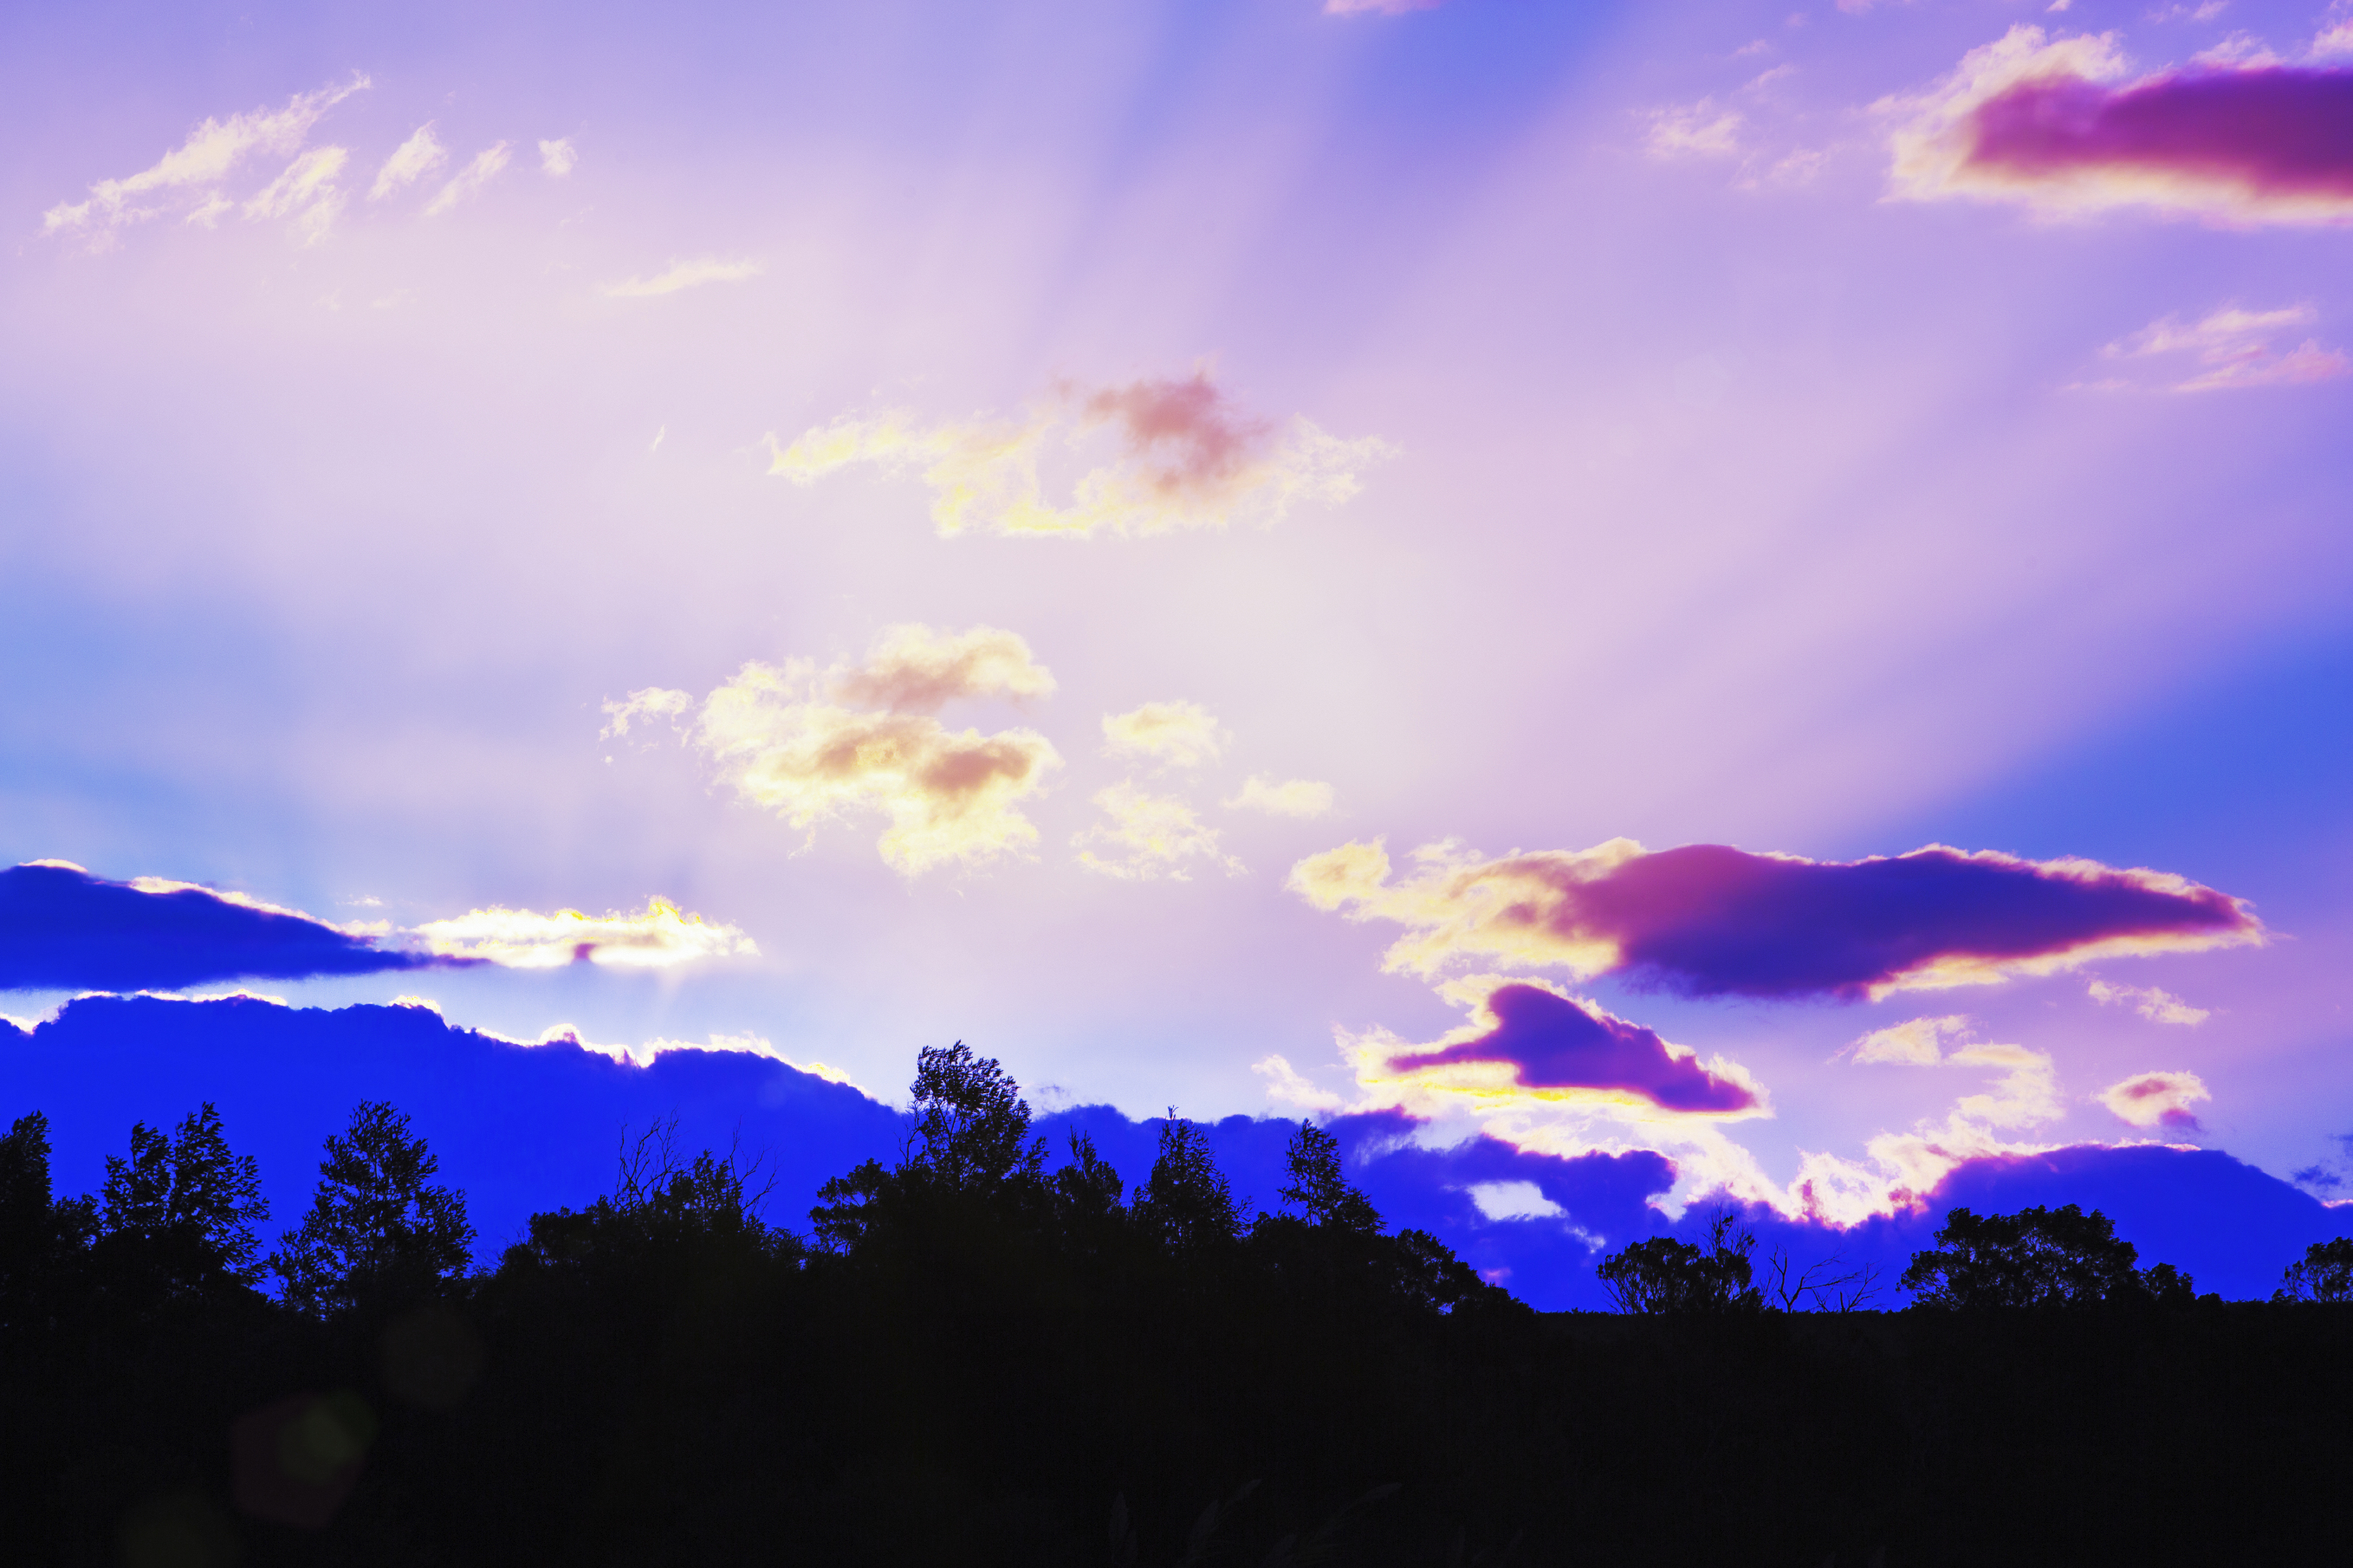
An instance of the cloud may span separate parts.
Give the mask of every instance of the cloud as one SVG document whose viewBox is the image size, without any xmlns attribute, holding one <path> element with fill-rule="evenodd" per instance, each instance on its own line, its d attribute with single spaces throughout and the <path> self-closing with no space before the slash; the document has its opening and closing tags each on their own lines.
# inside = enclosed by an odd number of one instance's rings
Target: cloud
<svg viewBox="0 0 2353 1568">
<path fill-rule="evenodd" d="M 687 691 L 649 687 L 629 694 L 621 701 L 605 700 L 601 710 L 608 718 L 608 723 L 599 735 L 600 740 L 628 736 L 634 721 L 655 718 L 669 718 L 674 721 L 692 711 L 697 700 Z"/>
<path fill-rule="evenodd" d="M 510 145 L 502 140 L 480 153 L 462 170 L 444 185 L 424 210 L 427 216 L 439 216 L 451 210 L 461 201 L 482 189 L 504 169 L 511 158 Z"/>
<path fill-rule="evenodd" d="M 1958 1016 L 1917 1018 L 1871 1032 L 1847 1048 L 1858 1065 L 1875 1064 L 1936 1066 L 1943 1059 L 1942 1046 L 1944 1039 L 1967 1034 L 1968 1019 Z"/>
<path fill-rule="evenodd" d="M 1180 799 L 1150 795 L 1126 780 L 1096 793 L 1092 801 L 1109 819 L 1074 836 L 1072 847 L 1082 848 L 1078 862 L 1088 870 L 1131 880 L 1189 880 L 1191 862 L 1199 860 L 1223 868 L 1229 876 L 1244 874 L 1243 863 L 1219 850 L 1218 831 L 1200 824 L 1192 807 Z M 1114 858 L 1101 857 L 1090 847 L 1101 845 L 1114 852 Z"/>
<path fill-rule="evenodd" d="M 1704 98 L 1691 105 L 1655 109 L 1645 112 L 1649 124 L 1644 145 L 1654 157 L 1670 158 L 1699 156 L 1740 156 L 1743 151 L 1738 139 L 1745 121 L 1738 112 L 1719 108 L 1712 99 Z"/>
<path fill-rule="evenodd" d="M 561 178 L 569 174 L 577 164 L 579 153 L 569 139 L 543 140 L 537 143 L 541 154 L 543 173 L 550 177 Z"/>
<path fill-rule="evenodd" d="M 2132 1077 L 2103 1090 L 2098 1098 L 2119 1119 L 2135 1127 L 2146 1129 L 2160 1127 L 2196 1131 L 2200 1125 L 2189 1106 L 2212 1098 L 2198 1074 L 2185 1071 L 2150 1071 Z"/>
<path fill-rule="evenodd" d="M 1272 523 L 1303 500 L 1337 505 L 1361 489 L 1356 469 L 1395 451 L 1379 439 L 1339 440 L 1301 417 L 1284 426 L 1240 412 L 1202 370 L 1189 377 L 1145 380 L 1095 391 L 1064 384 L 1024 419 L 923 426 L 903 413 L 841 420 L 807 431 L 780 450 L 770 436 L 771 473 L 805 486 L 857 463 L 916 473 L 935 491 L 931 513 L 943 536 L 975 528 L 1008 534 L 1154 533 L 1184 527 L 1223 526 L 1239 519 Z M 1081 461 L 1102 446 L 1098 432 L 1111 434 L 1117 450 L 1076 479 L 1069 506 L 1047 500 L 1040 461 Z"/>
<path fill-rule="evenodd" d="M 349 82 L 294 96 L 281 110 L 255 110 L 222 120 L 206 119 L 182 143 L 148 168 L 124 177 L 98 182 L 79 204 L 58 204 L 43 214 L 43 236 L 108 230 L 185 208 L 208 208 L 223 201 L 218 189 L 250 154 L 290 155 L 298 150 L 310 131 L 332 105 L 370 86 L 367 77 L 356 73 Z"/>
<path fill-rule="evenodd" d="M 891 1158 L 906 1123 L 899 1114 L 814 1064 L 800 1068 L 755 1033 L 715 1034 L 705 1043 L 663 1040 L 617 1047 L 584 1043 L 568 1025 L 522 1042 L 453 1024 L 425 1005 L 301 1009 L 248 998 L 189 1003 L 142 997 L 80 997 L 25 1039 L 6 1037 L 11 1103 L 48 1113 L 61 1191 L 95 1187 L 133 1119 L 163 1124 L 206 1100 L 219 1105 L 236 1149 L 255 1155 L 274 1213 L 299 1216 L 317 1179 L 322 1138 L 344 1127 L 358 1100 L 387 1099 L 411 1115 L 441 1163 L 441 1177 L 462 1189 L 489 1258 L 537 1212 L 584 1205 L 611 1189 L 617 1145 L 676 1116 L 675 1157 L 737 1147 L 777 1184 L 767 1218 L 797 1226 L 820 1183 L 869 1157 Z"/>
<path fill-rule="evenodd" d="M 1387 970 L 1433 976 L 1463 959 L 1566 970 L 1579 979 L 1622 972 L 1635 981 L 1694 995 L 1880 997 L 1897 990 L 1946 988 L 2053 973 L 2108 956 L 2198 951 L 2263 941 L 2263 928 L 2241 901 L 2174 875 L 2072 858 L 2043 861 L 1933 846 L 1901 856 L 1833 863 L 1703 844 L 1652 854 L 1622 837 L 1585 851 L 1534 851 L 1487 861 L 1450 842 L 1417 850 L 1415 874 L 1397 882 L 1382 844 L 1354 842 L 1297 862 L 1286 884 L 1318 908 L 1408 928 L 1384 958 Z"/>
<path fill-rule="evenodd" d="M 703 700 L 686 738 L 740 796 L 805 829 L 844 816 L 879 814 L 890 821 L 877 844 L 885 863 L 911 877 L 952 862 L 975 867 L 1034 847 L 1039 834 L 1018 806 L 1039 790 L 1061 759 L 1046 737 L 1026 729 L 952 731 L 925 712 L 854 710 L 828 699 L 842 675 L 824 675 L 809 661 L 795 660 L 781 668 L 753 661 Z M 681 716 L 695 707 L 687 693 L 648 688 L 619 703 L 607 702 L 607 734 L 626 734 L 631 720 L 650 715 Z M 886 687 L 889 658 L 857 672 Z M 1003 680 L 1007 667 L 983 660 L 972 668 L 997 673 L 973 679 Z"/>
<path fill-rule="evenodd" d="M 1101 721 L 1108 755 L 1150 759 L 1181 768 L 1194 768 L 1217 759 L 1224 743 L 1231 738 L 1221 732 L 1213 715 L 1201 705 L 1185 701 L 1149 702 L 1125 713 L 1106 716 Z"/>
<path fill-rule="evenodd" d="M 1057 685 L 1050 670 L 1037 663 L 1026 640 L 1013 632 L 980 625 L 960 634 L 935 631 L 918 623 L 886 627 L 860 667 L 836 669 L 829 679 L 832 692 L 843 701 L 897 712 L 933 713 L 954 700 L 988 697 L 1039 698 L 1052 694 Z"/>
<path fill-rule="evenodd" d="M 757 948 L 737 927 L 710 923 L 656 896 L 642 913 L 592 917 L 570 909 L 549 914 L 495 907 L 420 925 L 414 931 L 430 952 L 440 956 L 480 960 L 512 968 L 549 968 L 580 961 L 622 968 L 663 968 L 703 959 L 756 955 Z"/>
<path fill-rule="evenodd" d="M 163 990 L 237 978 L 288 979 L 409 969 L 434 962 L 431 957 L 379 947 L 375 932 L 339 927 L 295 910 L 190 884 L 144 878 L 123 883 L 100 879 L 70 863 L 43 860 L 0 870 L 0 990 Z"/>
<path fill-rule="evenodd" d="M 1247 780 L 1238 795 L 1223 803 L 1229 808 L 1261 811 L 1272 815 L 1307 819 L 1329 815 L 1335 807 L 1335 791 L 1331 784 L 1296 779 L 1278 784 L 1254 774 Z"/>
<path fill-rule="evenodd" d="M 2334 379 L 2353 371 L 2353 360 L 2308 336 L 2294 347 L 2282 347 L 2274 339 L 2283 331 L 2312 324 L 2316 314 L 2308 304 L 2274 310 L 2252 311 L 2227 306 L 2188 326 L 2169 316 L 2101 351 L 2104 358 L 2128 363 L 2152 361 L 2156 380 L 2112 380 L 2097 384 L 2097 390 L 2127 390 L 2150 386 L 2184 394 L 2262 386 L 2302 384 Z"/>
<path fill-rule="evenodd" d="M 296 226 L 307 244 L 315 244 L 323 238 L 343 205 L 343 198 L 332 183 L 348 162 L 348 150 L 336 145 L 302 152 L 277 178 L 244 203 L 243 211 L 248 218 L 275 218 L 301 213 Z"/>
<path fill-rule="evenodd" d="M 1476 1183 L 1464 1189 L 1482 1216 L 1492 1221 L 1558 1218 L 1568 1212 L 1545 1194 L 1542 1188 L 1531 1180 Z"/>
<path fill-rule="evenodd" d="M 2001 1073 L 1989 1089 L 1959 1097 L 1942 1122 L 1923 1119 L 1909 1131 L 1880 1133 L 1867 1141 L 1862 1160 L 1804 1150 L 1781 1212 L 1842 1227 L 1917 1205 L 1957 1169 L 1971 1161 L 2041 1152 L 2053 1146 L 2019 1141 L 2008 1135 L 2056 1120 L 2065 1112 L 2051 1056 L 2016 1044 L 1984 1044 L 1968 1040 L 1968 1019 L 1948 1016 L 1916 1019 L 1867 1035 L 1851 1048 L 1854 1063 L 1995 1070 Z"/>
<path fill-rule="evenodd" d="M 2117 985 L 2094 978 L 2088 984 L 2088 995 L 2103 1005 L 2130 1005 L 2144 1017 L 2161 1024 L 2189 1026 L 2200 1025 L 2211 1016 L 2211 1010 L 2195 1007 L 2159 988 Z"/>
<path fill-rule="evenodd" d="M 381 165 L 367 195 L 370 201 L 381 200 L 409 185 L 441 165 L 448 157 L 447 150 L 437 139 L 431 121 L 417 128 Z"/>
<path fill-rule="evenodd" d="M 1894 195 L 1921 201 L 1959 196 L 2023 203 L 2052 213 L 2082 213 L 2137 205 L 2231 223 L 2340 223 L 2353 217 L 2353 71 L 2213 56 L 2196 68 L 2134 78 L 2113 34 L 2050 38 L 2041 27 L 2022 25 L 1965 57 L 1955 71 L 1925 94 L 1883 100 L 1878 109 L 1901 120 L 1892 137 Z"/>
<path fill-rule="evenodd" d="M 1490 1088 L 1537 1096 L 1637 1098 L 1658 1109 L 1689 1114 L 1742 1114 L 1761 1109 L 1761 1095 L 1737 1070 L 1710 1071 L 1690 1049 L 1671 1045 L 1652 1031 L 1616 1017 L 1599 1007 L 1530 984 L 1501 985 L 1484 998 L 1482 1017 L 1436 1045 L 1389 1056 L 1381 1068 L 1384 1081 L 1407 1075 L 1474 1094 Z"/>
<path fill-rule="evenodd" d="M 648 278 L 629 279 L 604 286 L 602 292 L 611 298 L 646 298 L 664 296 L 712 283 L 743 281 L 761 275 L 765 268 L 759 261 L 744 258 L 730 259 L 705 258 L 689 260 L 674 260 L 665 271 Z"/>
</svg>

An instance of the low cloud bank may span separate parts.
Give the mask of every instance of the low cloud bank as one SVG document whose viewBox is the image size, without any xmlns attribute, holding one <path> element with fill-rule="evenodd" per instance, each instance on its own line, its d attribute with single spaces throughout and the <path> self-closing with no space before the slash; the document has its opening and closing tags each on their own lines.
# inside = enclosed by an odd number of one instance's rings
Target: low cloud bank
<svg viewBox="0 0 2353 1568">
<path fill-rule="evenodd" d="M 818 1184 L 867 1158 L 893 1158 L 906 1125 L 902 1115 L 855 1089 L 754 1049 L 670 1048 L 636 1066 L 559 1036 L 532 1046 L 452 1026 L 426 1005 L 300 1009 L 249 997 L 185 1003 L 149 997 L 83 997 L 30 1032 L 0 1023 L 0 1122 L 37 1108 L 49 1115 L 60 1191 L 95 1190 L 134 1120 L 167 1125 L 206 1100 L 219 1105 L 234 1148 L 257 1156 L 276 1227 L 298 1216 L 315 1183 L 321 1142 L 362 1099 L 387 1099 L 409 1113 L 441 1159 L 444 1176 L 465 1190 L 486 1257 L 518 1234 L 531 1212 L 588 1202 L 611 1188 L 622 1136 L 675 1113 L 681 1151 L 739 1144 L 777 1177 L 769 1217 L 799 1229 Z M 1893 1279 L 1955 1204 L 1990 1213 L 2072 1201 L 2106 1211 L 2148 1261 L 2169 1260 L 2227 1297 L 2266 1295 L 2305 1246 L 2347 1228 L 2337 1210 L 2221 1152 L 2140 1146 L 2068 1148 L 1965 1162 L 1913 1208 L 1844 1229 L 1749 1211 L 1761 1237 L 1802 1265 L 1836 1253 Z M 1546 1155 L 1482 1135 L 1429 1148 L 1426 1123 L 1395 1109 L 1329 1118 L 1349 1172 L 1393 1226 L 1430 1229 L 1485 1273 L 1544 1310 L 1604 1305 L 1590 1269 L 1601 1255 L 1653 1233 L 1694 1234 L 1705 1220 L 1704 1203 L 1672 1223 L 1655 1205 L 1677 1182 L 1675 1163 L 1652 1150 Z M 1264 1210 L 1278 1204 L 1292 1121 L 1236 1116 L 1206 1124 L 1208 1140 L 1237 1193 Z M 1059 1163 L 1071 1131 L 1086 1131 L 1133 1187 L 1150 1172 L 1159 1121 L 1082 1105 L 1038 1120 Z"/>
</svg>

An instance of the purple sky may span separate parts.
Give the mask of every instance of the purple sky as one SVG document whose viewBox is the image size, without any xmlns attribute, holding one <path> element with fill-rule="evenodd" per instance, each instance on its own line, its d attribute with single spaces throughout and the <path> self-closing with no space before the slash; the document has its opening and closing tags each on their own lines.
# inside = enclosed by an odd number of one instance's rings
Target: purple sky
<svg viewBox="0 0 2353 1568">
<path fill-rule="evenodd" d="M 499 1204 L 580 1202 L 626 1119 L 659 1113 L 670 1047 L 746 1059 L 693 1080 L 697 1117 L 815 1151 L 864 1149 L 924 1045 L 967 1039 L 1069 1116 L 1219 1120 L 1247 1162 L 1256 1117 L 1334 1117 L 1366 1184 L 1546 1306 L 1584 1300 L 1590 1258 L 1724 1195 L 1810 1238 L 1909 1237 L 1961 1191 L 2130 1205 L 2146 1248 L 2258 1289 L 2247 1236 L 2336 1235 L 2352 1191 L 2353 552 L 2342 527 L 2353 395 L 2353 7 L 1948 0 L 1758 6 L 1229 0 L 779 5 L 90 5 L 0 17 L 0 1117 L 49 1110 L 68 1187 L 94 1185 L 168 1053 L 182 1099 L 209 1081 L 294 1204 L 334 1100 L 397 1088 L 428 1137 L 500 1107 L 538 1140 L 452 1156 Z M 81 991 L 207 997 L 243 988 L 284 1005 L 142 1012 L 137 1044 L 68 1007 Z M 642 1076 L 607 1093 L 501 1055 L 568 1037 Z"/>
</svg>

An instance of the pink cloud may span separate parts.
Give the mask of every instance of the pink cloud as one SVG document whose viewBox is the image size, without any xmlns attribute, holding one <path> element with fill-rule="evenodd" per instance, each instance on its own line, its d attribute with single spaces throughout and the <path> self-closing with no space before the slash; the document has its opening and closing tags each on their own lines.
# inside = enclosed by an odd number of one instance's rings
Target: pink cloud
<svg viewBox="0 0 2353 1568">
<path fill-rule="evenodd" d="M 2104 1090 L 2099 1099 L 2112 1112 L 2131 1125 L 2143 1128 L 2167 1127 L 2189 1131 L 2199 1130 L 2199 1121 L 2189 1107 L 2199 1101 L 2211 1100 L 2211 1093 L 2197 1074 L 2184 1071 L 2152 1071 L 2132 1077 Z"/>
<path fill-rule="evenodd" d="M 1393 884 L 1387 853 L 1377 845 L 1351 844 L 1298 863 L 1289 885 L 1320 907 L 1406 924 L 1409 932 L 1389 951 L 1388 967 L 1434 975 L 1461 959 L 1566 968 L 1584 977 L 1614 973 L 1687 994 L 1862 998 L 1904 989 L 1935 989 L 2054 972 L 2102 956 L 2204 949 L 2262 941 L 2262 926 L 2237 899 L 2168 874 L 2073 859 L 2042 861 L 1932 846 L 1903 856 L 1833 863 L 1703 844 L 1652 854 L 1622 838 L 1584 852 L 1533 851 L 1486 862 L 1443 847 L 1422 852 L 1420 874 Z"/>
<path fill-rule="evenodd" d="M 1189 377 L 1145 379 L 1093 393 L 1082 405 L 1086 420 L 1096 423 L 1117 421 L 1131 456 L 1144 462 L 1143 479 L 1164 497 L 1212 498 L 1233 487 L 1268 450 L 1276 428 L 1272 420 L 1243 414 L 1201 369 Z"/>
<path fill-rule="evenodd" d="M 1994 45 L 1973 52 L 1939 89 L 1906 104 L 1915 113 L 1894 138 L 1898 192 L 1917 198 L 1975 195 L 2075 211 L 2142 204 L 2236 221 L 2353 222 L 2353 70 L 2283 63 L 2268 57 L 2205 58 L 2192 68 L 2127 79 L 2112 36 L 2047 40 L 2040 28 L 2021 26 Z"/>
<path fill-rule="evenodd" d="M 1478 1061 L 1511 1064 L 1520 1085 L 1531 1089 L 1588 1088 L 1636 1093 L 1665 1110 L 1696 1113 L 1722 1113 L 1753 1110 L 1759 1101 L 1746 1085 L 1709 1072 L 1689 1052 L 1678 1052 L 1654 1032 L 1534 985 L 1506 984 L 1490 994 L 1485 1005 L 1498 1022 L 1487 1034 L 1439 1048 L 1390 1058 L 1388 1067 L 1397 1073 Z"/>
</svg>

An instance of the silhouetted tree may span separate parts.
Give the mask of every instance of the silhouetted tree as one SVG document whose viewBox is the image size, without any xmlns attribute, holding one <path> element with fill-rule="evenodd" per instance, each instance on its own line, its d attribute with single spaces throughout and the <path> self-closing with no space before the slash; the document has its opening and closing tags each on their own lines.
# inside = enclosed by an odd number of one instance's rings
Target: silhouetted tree
<svg viewBox="0 0 2353 1568">
<path fill-rule="evenodd" d="M 1760 1294 L 1751 1284 L 1757 1238 L 1731 1209 L 1724 1206 L 1711 1215 L 1708 1244 L 1704 1248 L 1663 1236 L 1631 1243 L 1599 1262 L 1595 1270 L 1620 1311 L 1633 1313 L 1757 1311 L 1764 1306 Z"/>
<path fill-rule="evenodd" d="M 527 1239 L 506 1249 L 501 1267 L 571 1268 L 636 1268 L 691 1255 L 708 1263 L 799 1255 L 802 1243 L 791 1232 L 769 1226 L 758 1213 L 770 1191 L 765 1184 L 754 1189 L 762 1161 L 745 1161 L 733 1148 L 723 1158 L 705 1149 L 690 1161 L 681 1161 L 676 1151 L 676 1115 L 659 1121 L 631 1142 L 625 1137 L 614 1192 L 578 1212 L 567 1208 L 530 1217 Z"/>
<path fill-rule="evenodd" d="M 906 1220 L 908 1205 L 1022 1203 L 1044 1195 L 1045 1140 L 1029 1138 L 1032 1115 L 1015 1081 L 995 1059 L 980 1057 L 960 1040 L 948 1047 L 923 1047 L 912 1089 L 913 1125 L 898 1166 L 888 1169 L 871 1159 L 821 1186 L 810 1220 L 819 1247 L 836 1253 L 856 1252 L 887 1215 Z"/>
<path fill-rule="evenodd" d="M 2353 1237 L 2340 1237 L 2309 1246 L 2303 1259 L 2289 1266 L 2273 1300 L 2327 1302 L 2353 1302 Z"/>
<path fill-rule="evenodd" d="M 2194 1299 L 2191 1279 L 2166 1263 L 2144 1272 L 2136 1268 L 2137 1247 L 2116 1237 L 2106 1215 L 2069 1205 L 2053 1209 L 2037 1205 L 2009 1215 L 1979 1216 L 1963 1206 L 1951 1210 L 1935 1237 L 1939 1247 L 1916 1253 L 1898 1283 L 1915 1293 L 1916 1305 L 1947 1309 L 2080 1307 L 2150 1302 L 2179 1306 Z"/>
<path fill-rule="evenodd" d="M 356 1107 L 346 1132 L 328 1135 L 315 1198 L 300 1228 L 287 1232 L 268 1263 L 284 1280 L 287 1304 L 314 1315 L 332 1314 L 365 1301 L 416 1298 L 432 1293 L 464 1275 L 474 1235 L 459 1192 L 428 1183 L 438 1164 L 421 1136 L 411 1135 L 409 1119 L 385 1101 L 366 1101 Z"/>
<path fill-rule="evenodd" d="M 57 1201 L 53 1196 L 47 1121 L 38 1110 L 18 1118 L 0 1142 L 0 1327 L 27 1314 L 58 1267 L 87 1245 L 95 1228 L 95 1206 L 89 1196 Z"/>
<path fill-rule="evenodd" d="M 1161 1128 L 1156 1157 L 1147 1183 L 1139 1190 L 1132 1211 L 1137 1223 L 1169 1252 L 1181 1256 L 1197 1255 L 1232 1244 L 1240 1236 L 1245 1205 L 1237 1203 L 1199 1126 L 1177 1116 L 1172 1106 Z"/>
<path fill-rule="evenodd" d="M 139 1123 L 133 1124 L 129 1157 L 108 1156 L 97 1247 L 116 1282 L 134 1278 L 142 1287 L 169 1298 L 207 1295 L 227 1287 L 251 1288 L 262 1272 L 254 1225 L 269 1217 L 254 1157 L 235 1155 L 227 1145 L 216 1105 L 206 1101 L 170 1135 Z"/>
<path fill-rule="evenodd" d="M 1287 1163 L 1291 1181 L 1278 1191 L 1285 1203 L 1300 1211 L 1308 1223 L 1345 1232 L 1372 1235 L 1382 1229 L 1381 1216 L 1364 1194 L 1345 1179 L 1336 1138 L 1327 1131 L 1303 1121 L 1287 1148 Z"/>
</svg>

